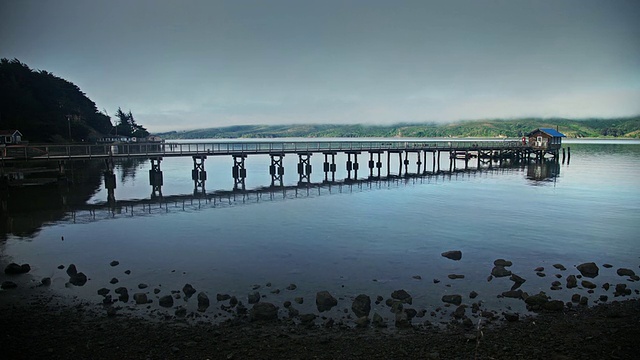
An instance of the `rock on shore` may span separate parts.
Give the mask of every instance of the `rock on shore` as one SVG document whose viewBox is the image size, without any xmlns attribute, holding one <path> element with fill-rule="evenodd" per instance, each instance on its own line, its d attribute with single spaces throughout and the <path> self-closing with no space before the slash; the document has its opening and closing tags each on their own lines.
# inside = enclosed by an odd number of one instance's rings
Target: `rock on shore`
<svg viewBox="0 0 640 360">
<path fill-rule="evenodd" d="M 321 291 L 316 294 L 316 305 L 319 312 L 322 312 L 330 310 L 332 308 L 337 305 L 337 300 L 327 291 Z"/>
</svg>

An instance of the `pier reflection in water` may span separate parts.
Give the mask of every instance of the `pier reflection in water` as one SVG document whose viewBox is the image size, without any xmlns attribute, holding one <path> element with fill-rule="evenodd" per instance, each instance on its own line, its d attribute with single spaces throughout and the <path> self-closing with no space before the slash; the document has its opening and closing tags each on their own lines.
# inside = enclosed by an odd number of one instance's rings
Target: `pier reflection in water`
<svg viewBox="0 0 640 360">
<path fill-rule="evenodd" d="M 162 195 L 162 182 L 153 180 L 157 175 L 159 159 L 152 159 L 149 174 L 152 191 L 150 197 L 116 199 L 116 188 L 140 180 L 140 173 L 149 163 L 143 159 L 120 159 L 113 162 L 96 160 L 70 163 L 66 170 L 64 178 L 43 186 L 11 187 L 2 195 L 3 210 L 1 214 L 0 232 L 23 236 L 34 236 L 42 225 L 64 222 L 75 223 L 114 218 L 118 216 L 146 216 L 155 214 L 239 205 L 299 198 L 307 198 L 349 192 L 369 191 L 450 181 L 463 181 L 467 178 L 482 176 L 499 176 L 506 173 L 523 173 L 534 184 L 552 181 L 559 175 L 560 165 L 555 161 L 545 161 L 541 163 L 514 162 L 509 159 L 482 159 L 477 162 L 477 167 L 469 167 L 467 158 L 453 159 L 451 171 L 433 169 L 413 173 L 408 171 L 408 164 L 399 156 L 396 164 L 398 172 L 393 174 L 389 170 L 387 176 L 372 176 L 357 179 L 357 170 L 353 176 L 348 166 L 343 174 L 334 166 L 326 168 L 323 182 L 311 182 L 311 177 L 294 185 L 284 185 L 284 171 L 280 171 L 278 182 L 283 185 L 274 187 L 273 183 L 242 190 L 235 179 L 231 190 L 217 190 L 207 193 L 204 188 L 206 176 L 194 174 L 194 192 L 187 194 Z M 457 169 L 456 162 L 467 163 L 462 169 Z M 95 194 L 106 193 L 106 199 L 101 200 Z M 347 177 L 336 180 L 336 172 Z M 200 166 L 200 161 L 194 160 L 195 166 Z M 218 173 L 217 181 L 225 177 Z M 278 166 L 284 168 L 281 158 Z M 178 169 L 170 168 L 173 173 Z"/>
</svg>

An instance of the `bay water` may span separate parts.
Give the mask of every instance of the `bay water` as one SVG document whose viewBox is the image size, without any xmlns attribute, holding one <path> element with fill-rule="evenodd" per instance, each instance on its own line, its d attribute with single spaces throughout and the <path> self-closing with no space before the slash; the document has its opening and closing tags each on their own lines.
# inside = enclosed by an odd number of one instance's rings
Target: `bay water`
<svg viewBox="0 0 640 360">
<path fill-rule="evenodd" d="M 500 296 L 515 284 L 507 278 L 490 278 L 494 260 L 501 258 L 514 262 L 508 269 L 527 280 L 520 288 L 531 295 L 543 291 L 552 298 L 568 302 L 576 292 L 594 304 L 602 294 L 613 300 L 613 290 L 604 290 L 601 285 L 623 283 L 638 293 L 637 283 L 616 274 L 618 267 L 640 271 L 640 141 L 571 141 L 562 145 L 571 148 L 570 163 L 487 168 L 436 175 L 272 191 L 232 193 L 231 157 L 208 156 L 206 192 L 219 195 L 208 198 L 179 196 L 193 193 L 192 158 L 164 158 L 161 163 L 164 179 L 162 190 L 164 202 L 150 199 L 149 161 L 116 162 L 116 207 L 102 206 L 108 198 L 99 170 L 90 178 L 86 164 L 75 163 L 67 171 L 77 180 L 65 190 L 55 190 L 66 194 L 65 204 L 37 216 L 29 210 L 29 202 L 38 203 L 37 193 L 25 196 L 23 212 L 7 214 L 0 250 L 5 262 L 30 263 L 34 285 L 45 276 L 53 279 L 49 291 L 90 304 L 102 304 L 99 288 L 113 289 L 124 285 L 130 293 L 145 292 L 152 301 L 149 308 L 126 303 L 123 310 L 148 316 L 169 315 L 179 306 L 196 313 L 196 299 L 177 298 L 173 309 L 159 308 L 157 299 L 189 284 L 208 295 L 213 305 L 201 315 L 209 319 L 229 319 L 215 294 L 231 294 L 247 305 L 247 295 L 257 290 L 265 301 L 279 305 L 282 317 L 287 313 L 282 304 L 302 296 L 303 304 L 293 303 L 302 312 L 315 312 L 315 294 L 325 289 L 338 299 L 338 306 L 324 314 L 337 320 L 350 316 L 351 301 L 360 294 L 387 299 L 394 290 L 405 289 L 414 299 L 408 307 L 426 311 L 427 317 L 413 321 L 449 321 L 451 309 L 442 302 L 443 295 L 460 294 L 464 304 L 479 303 L 488 310 L 526 312 L 524 301 Z M 251 155 L 246 160 L 248 190 L 270 186 L 269 156 Z M 590 293 L 584 288 L 566 289 L 566 276 L 579 274 L 576 265 L 593 261 L 601 268 L 597 277 L 589 280 L 599 286 Z M 83 287 L 69 286 L 65 268 L 72 263 L 90 279 Z M 285 156 L 285 185 L 297 184 L 296 157 Z M 322 155 L 312 155 L 312 183 L 323 182 Z M 395 317 L 382 301 L 371 309 L 390 321 Z M 338 179 L 346 178 L 345 154 L 337 155 Z M 455 262 L 440 255 L 448 250 L 461 250 L 463 259 Z M 359 179 L 367 178 L 366 155 L 362 154 Z M 401 166 L 398 159 L 392 158 L 392 173 Z M 551 290 L 551 282 L 560 280 L 562 289 Z M 562 264 L 567 270 L 555 269 L 553 264 Z M 465 278 L 449 279 L 453 273 Z M 533 269 L 544 267 L 540 275 Z M 468 298 L 472 290 L 479 296 Z M 410 171 L 416 166 L 413 158 Z"/>
</svg>

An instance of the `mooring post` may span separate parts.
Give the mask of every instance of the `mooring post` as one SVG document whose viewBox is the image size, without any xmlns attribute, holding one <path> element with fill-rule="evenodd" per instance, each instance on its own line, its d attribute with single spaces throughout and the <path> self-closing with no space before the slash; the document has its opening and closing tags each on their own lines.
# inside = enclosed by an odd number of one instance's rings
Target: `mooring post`
<svg viewBox="0 0 640 360">
<path fill-rule="evenodd" d="M 193 156 L 193 161 L 194 167 L 192 171 L 192 179 L 194 182 L 194 189 L 193 194 L 196 195 L 200 192 L 203 196 L 206 192 L 205 187 L 205 183 L 207 176 L 204 165 L 205 161 L 207 157 L 205 156 Z"/>
<path fill-rule="evenodd" d="M 417 151 L 417 163 L 416 161 L 417 167 L 417 174 L 420 175 L 421 173 L 421 164 L 422 166 L 421 157 L 421 151 Z M 425 159 L 426 161 L 426 157 L 425 155 Z"/>
<path fill-rule="evenodd" d="M 567 147 L 567 165 L 569 165 L 571 153 L 570 155 L 570 147 Z"/>
<path fill-rule="evenodd" d="M 271 162 L 269 170 L 271 177 L 271 187 L 276 186 L 276 182 L 280 184 L 277 186 L 283 187 L 284 185 L 283 179 L 284 171 L 283 162 L 283 158 L 286 154 L 270 154 Z"/>
</svg>

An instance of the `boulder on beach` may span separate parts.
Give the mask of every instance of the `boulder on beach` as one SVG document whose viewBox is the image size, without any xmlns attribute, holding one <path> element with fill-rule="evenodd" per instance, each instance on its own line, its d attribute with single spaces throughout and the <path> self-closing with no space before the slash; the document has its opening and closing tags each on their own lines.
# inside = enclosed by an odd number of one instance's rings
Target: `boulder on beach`
<svg viewBox="0 0 640 360">
<path fill-rule="evenodd" d="M 210 305 L 210 301 L 208 297 L 205 292 L 200 292 L 197 297 L 198 307 L 198 311 L 202 312 L 206 310 Z"/>
<path fill-rule="evenodd" d="M 285 288 L 288 290 L 295 290 L 297 289 L 297 285 L 292 283 L 290 285 Z"/>
<path fill-rule="evenodd" d="M 146 294 L 144 293 L 135 293 L 133 297 L 136 303 L 136 304 L 140 305 L 141 304 L 146 304 L 148 303 L 148 299 Z"/>
<path fill-rule="evenodd" d="M 392 298 L 408 304 L 412 304 L 412 296 L 406 291 L 402 289 L 398 290 L 396 290 L 392 292 L 391 297 Z"/>
<path fill-rule="evenodd" d="M 593 283 L 587 280 L 583 280 L 581 283 L 581 284 L 584 288 L 591 289 L 595 289 L 597 286 Z"/>
<path fill-rule="evenodd" d="M 566 287 L 569 288 L 573 288 L 577 287 L 577 278 L 573 275 L 569 275 L 566 279 Z"/>
<path fill-rule="evenodd" d="M 225 301 L 230 299 L 231 297 L 230 295 L 226 294 L 219 294 L 219 292 L 216 296 L 216 300 L 219 301 Z"/>
<path fill-rule="evenodd" d="M 78 272 L 76 267 L 75 264 L 70 264 L 67 268 L 66 273 L 70 276 L 76 275 Z"/>
<path fill-rule="evenodd" d="M 364 294 L 359 294 L 354 300 L 351 308 L 355 315 L 359 318 L 364 317 L 368 317 L 371 309 L 371 301 L 370 297 Z"/>
<path fill-rule="evenodd" d="M 248 303 L 251 304 L 255 304 L 259 302 L 260 300 L 260 293 L 256 291 L 255 292 L 248 294 Z"/>
<path fill-rule="evenodd" d="M 81 272 L 79 272 L 75 274 L 70 276 L 69 283 L 70 283 L 76 286 L 82 286 L 87 282 L 87 278 L 85 274 Z"/>
<path fill-rule="evenodd" d="M 273 304 L 265 302 L 261 302 L 254 304 L 250 312 L 250 317 L 251 321 L 269 321 L 276 320 L 278 316 L 278 308 Z"/>
<path fill-rule="evenodd" d="M 386 324 L 383 318 L 378 313 L 374 313 L 372 320 L 373 325 L 378 328 L 381 328 L 386 327 Z"/>
<path fill-rule="evenodd" d="M 504 277 L 509 276 L 513 273 L 509 270 L 505 269 L 505 267 L 501 266 L 494 266 L 494 267 L 491 272 L 492 275 L 497 278 L 500 277 Z"/>
<path fill-rule="evenodd" d="M 577 266 L 577 268 L 583 276 L 591 278 L 595 278 L 599 273 L 599 269 L 597 265 L 593 262 L 588 262 L 590 263 L 584 263 Z"/>
<path fill-rule="evenodd" d="M 634 276 L 636 275 L 634 271 L 630 269 L 624 268 L 620 268 L 618 269 L 617 270 L 617 274 L 620 276 Z"/>
<path fill-rule="evenodd" d="M 453 280 L 456 279 L 463 279 L 465 276 L 461 274 L 450 274 L 449 273 L 448 278 Z"/>
<path fill-rule="evenodd" d="M 174 303 L 173 298 L 171 295 L 165 295 L 159 299 L 159 304 L 161 307 L 165 307 L 168 308 L 172 307 Z"/>
<path fill-rule="evenodd" d="M 120 287 L 116 289 L 115 288 L 114 292 L 119 295 L 119 301 L 120 301 L 125 303 L 129 301 L 129 297 L 128 290 L 124 287 Z"/>
<path fill-rule="evenodd" d="M 458 250 L 454 250 L 452 251 L 448 251 L 441 253 L 441 257 L 442 256 L 449 259 L 454 260 L 456 261 L 461 260 L 462 254 L 462 252 Z"/>
<path fill-rule="evenodd" d="M 442 297 L 442 301 L 446 303 L 448 303 L 456 305 L 460 305 L 462 302 L 462 296 L 460 295 L 455 294 L 453 295 L 445 295 Z"/>
<path fill-rule="evenodd" d="M 110 291 L 110 290 L 106 288 L 102 288 L 97 291 L 98 296 L 99 295 L 102 296 L 106 296 Z"/>
<path fill-rule="evenodd" d="M 500 267 L 507 267 L 512 266 L 513 263 L 510 261 L 503 259 L 499 258 L 501 259 L 497 259 L 494 261 L 494 265 Z"/>
<path fill-rule="evenodd" d="M 330 310 L 333 307 L 337 305 L 337 300 L 327 291 L 321 291 L 316 294 L 316 305 L 319 312 L 322 312 Z"/>
<path fill-rule="evenodd" d="M 30 265 L 25 263 L 25 264 L 20 265 L 15 263 L 11 263 L 6 266 L 6 267 L 4 271 L 6 275 L 15 275 L 27 273 L 31 270 Z"/>
<path fill-rule="evenodd" d="M 188 283 L 184 285 L 182 290 L 184 293 L 186 298 L 189 298 L 196 293 L 196 289 L 190 284 L 189 285 Z"/>
<path fill-rule="evenodd" d="M 540 307 L 542 306 L 549 301 L 549 298 L 545 293 L 541 292 L 540 293 L 533 295 L 530 296 L 525 299 L 525 303 L 535 309 Z"/>
<path fill-rule="evenodd" d="M 561 265 L 563 264 L 556 263 L 558 264 L 554 264 L 553 267 L 559 270 L 564 271 L 566 270 L 565 266 Z"/>
<path fill-rule="evenodd" d="M 120 264 L 119 263 L 119 262 L 115 260 L 114 260 L 110 262 L 110 266 L 114 267 Z"/>
</svg>

